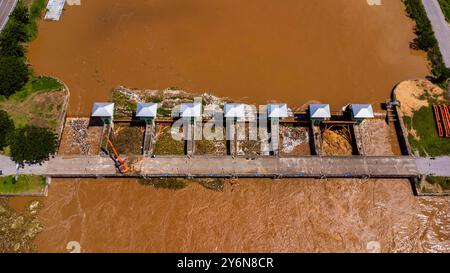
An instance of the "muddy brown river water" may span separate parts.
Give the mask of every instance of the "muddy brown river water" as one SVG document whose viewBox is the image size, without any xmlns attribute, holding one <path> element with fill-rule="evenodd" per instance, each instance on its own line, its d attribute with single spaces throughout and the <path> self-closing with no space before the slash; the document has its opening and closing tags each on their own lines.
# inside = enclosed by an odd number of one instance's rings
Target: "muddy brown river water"
<svg viewBox="0 0 450 273">
<path fill-rule="evenodd" d="M 292 106 L 299 106 L 310 100 L 318 100 L 332 104 L 335 109 L 351 102 L 372 103 L 384 102 L 395 84 L 403 80 L 428 75 L 424 55 L 410 50 L 409 43 L 413 38 L 412 23 L 404 14 L 404 7 L 400 0 L 383 1 L 381 6 L 369 6 L 366 0 L 285 0 L 280 3 L 272 0 L 222 0 L 218 1 L 200 0 L 135 0 L 131 1 L 109 0 L 86 0 L 79 6 L 67 7 L 60 22 L 40 22 L 39 35 L 29 48 L 29 59 L 36 73 L 56 76 L 68 84 L 72 93 L 70 105 L 70 116 L 89 116 L 93 101 L 109 100 L 111 89 L 119 85 L 141 88 L 163 89 L 174 86 L 195 92 L 210 92 L 217 95 L 259 104 L 274 100 L 288 103 Z"/>
<path fill-rule="evenodd" d="M 368 6 L 366 0 L 286 0 L 279 2 L 265 0 L 227 1 L 191 0 L 137 0 L 131 1 L 109 0 L 84 0 L 81 6 L 67 7 L 60 22 L 39 22 L 39 38 L 30 45 L 29 58 L 36 73 L 54 75 L 66 82 L 71 90 L 70 116 L 88 116 L 93 102 L 109 100 L 111 89 L 118 85 L 158 89 L 174 86 L 198 92 L 206 92 L 254 103 L 263 103 L 274 100 L 300 106 L 311 99 L 331 103 L 335 109 L 350 102 L 368 102 L 376 104 L 385 101 L 395 83 L 408 78 L 422 77 L 428 74 L 424 54 L 409 50 L 409 43 L 413 38 L 412 23 L 404 14 L 404 8 L 400 0 L 382 1 L 383 6 Z M 408 181 L 367 180 L 242 180 L 233 185 L 227 184 L 223 192 L 208 191 L 195 183 L 180 191 L 159 190 L 143 186 L 132 180 L 54 180 L 39 217 L 45 228 L 36 240 L 40 251 L 65 252 L 68 241 L 79 241 L 82 251 L 123 252 L 146 251 L 219 252 L 358 251 L 425 251 L 450 252 L 450 198 L 414 198 Z M 18 209 L 28 198 L 11 199 L 11 204 Z"/>
</svg>

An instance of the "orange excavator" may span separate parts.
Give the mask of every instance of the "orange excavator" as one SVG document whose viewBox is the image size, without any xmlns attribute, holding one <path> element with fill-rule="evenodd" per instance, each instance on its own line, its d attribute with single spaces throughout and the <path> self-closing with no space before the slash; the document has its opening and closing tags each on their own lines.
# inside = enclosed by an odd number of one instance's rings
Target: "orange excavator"
<svg viewBox="0 0 450 273">
<path fill-rule="evenodd" d="M 108 139 L 108 145 L 110 146 L 114 153 L 114 156 L 110 155 L 110 156 L 113 160 L 115 164 L 115 165 L 121 174 L 125 174 L 129 171 L 129 167 L 127 163 L 120 158 L 115 147 L 111 141 L 112 140 Z"/>
</svg>

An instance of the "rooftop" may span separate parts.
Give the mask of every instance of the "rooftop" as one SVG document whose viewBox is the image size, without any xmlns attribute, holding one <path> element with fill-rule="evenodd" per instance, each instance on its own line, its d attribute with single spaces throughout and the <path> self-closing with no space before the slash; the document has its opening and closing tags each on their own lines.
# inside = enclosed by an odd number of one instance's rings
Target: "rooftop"
<svg viewBox="0 0 450 273">
<path fill-rule="evenodd" d="M 114 113 L 114 103 L 95 103 L 92 110 L 92 117 L 113 117 Z"/>
<path fill-rule="evenodd" d="M 202 113 L 202 107 L 201 103 L 195 102 L 193 103 L 185 103 L 181 104 L 180 109 L 180 117 L 190 118 L 194 118 L 201 117 Z"/>
<path fill-rule="evenodd" d="M 246 105 L 242 104 L 227 103 L 224 107 L 224 114 L 225 118 L 244 118 L 245 116 L 245 106 Z"/>
<path fill-rule="evenodd" d="M 270 118 L 283 118 L 288 117 L 287 109 L 287 105 L 285 104 L 270 104 L 267 106 L 268 116 Z"/>
<path fill-rule="evenodd" d="M 47 5 L 45 17 L 46 20 L 52 20 L 57 21 L 59 20 L 65 5 L 65 0 L 49 0 Z"/>
<path fill-rule="evenodd" d="M 371 104 L 351 104 L 351 108 L 353 117 L 356 118 L 374 118 L 374 114 L 373 109 Z"/>
<path fill-rule="evenodd" d="M 137 106 L 136 117 L 145 118 L 155 118 L 157 115 L 158 104 L 156 103 L 139 103 Z"/>
<path fill-rule="evenodd" d="M 310 113 L 310 117 L 312 118 L 316 118 L 320 119 L 331 118 L 331 113 L 329 104 L 310 104 L 309 107 Z"/>
</svg>

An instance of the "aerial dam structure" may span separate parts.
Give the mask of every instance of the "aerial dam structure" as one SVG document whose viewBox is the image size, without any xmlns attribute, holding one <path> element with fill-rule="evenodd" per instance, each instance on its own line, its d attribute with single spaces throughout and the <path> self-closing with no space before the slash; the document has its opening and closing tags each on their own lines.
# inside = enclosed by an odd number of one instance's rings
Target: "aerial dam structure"
<svg viewBox="0 0 450 273">
<path fill-rule="evenodd" d="M 304 156 L 281 156 L 278 152 L 278 137 L 271 139 L 271 144 L 267 140 L 260 140 L 269 152 L 258 155 L 240 155 L 236 152 L 238 144 L 237 137 L 237 126 L 238 120 L 243 120 L 248 114 L 242 104 L 225 104 L 223 116 L 225 119 L 228 148 L 226 154 L 220 155 L 203 155 L 195 153 L 195 123 L 202 121 L 201 104 L 197 103 L 187 103 L 181 105 L 180 119 L 184 119 L 188 125 L 184 136 L 185 148 L 185 155 L 156 155 L 152 154 L 151 140 L 157 118 L 157 111 L 158 105 L 154 103 L 141 103 L 137 105 L 136 117 L 145 121 L 145 130 L 142 155 L 129 157 L 121 156 L 130 166 L 126 173 L 118 171 L 117 165 L 112 164 L 110 156 L 104 154 L 84 156 L 78 155 L 58 155 L 47 163 L 41 170 L 41 175 L 58 178 L 107 178 L 130 177 L 159 178 L 173 177 L 182 178 L 386 178 L 411 179 L 421 176 L 413 156 L 376 156 L 366 155 L 359 132 L 359 124 L 365 119 L 375 118 L 371 105 L 354 104 L 350 106 L 348 110 L 352 117 L 348 120 L 332 120 L 329 104 L 311 104 L 309 111 L 310 119 L 302 121 L 309 124 L 311 133 L 312 155 Z M 346 123 L 354 129 L 355 149 L 355 154 L 351 156 L 328 156 L 323 154 L 321 144 L 320 125 Z M 102 139 L 108 138 L 114 125 L 114 103 L 98 103 L 93 106 L 92 117 L 101 119 L 104 127 Z M 268 121 L 268 131 L 277 130 L 280 122 L 298 122 L 295 118 L 289 118 L 286 104 L 269 104 L 267 108 L 267 115 L 263 118 Z"/>
<path fill-rule="evenodd" d="M 126 175 L 118 174 L 109 157 L 96 156 L 86 157 L 66 157 L 60 156 L 50 160 L 40 174 L 46 176 L 57 178 L 100 178 L 135 177 L 158 178 L 170 177 L 191 178 L 400 178 L 414 178 L 420 174 L 418 170 L 414 159 L 408 156 L 395 156 L 387 157 L 367 156 L 333 157 L 324 156 L 286 157 L 282 158 L 274 157 L 260 157 L 256 158 L 200 156 L 190 157 L 175 156 L 144 157 L 134 163 L 130 172 Z"/>
</svg>

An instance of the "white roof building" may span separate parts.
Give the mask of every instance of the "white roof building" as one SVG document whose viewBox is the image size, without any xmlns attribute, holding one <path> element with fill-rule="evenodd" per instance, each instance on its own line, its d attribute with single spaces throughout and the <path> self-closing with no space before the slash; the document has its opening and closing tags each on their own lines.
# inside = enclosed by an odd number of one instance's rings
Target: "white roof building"
<svg viewBox="0 0 450 273">
<path fill-rule="evenodd" d="M 201 103 L 195 102 L 193 103 L 185 103 L 181 104 L 180 109 L 180 117 L 185 118 L 197 118 L 201 117 L 202 113 L 202 107 Z"/>
<path fill-rule="evenodd" d="M 268 117 L 271 118 L 284 118 L 288 117 L 287 106 L 286 104 L 269 104 L 268 106 L 267 104 Z"/>
<path fill-rule="evenodd" d="M 136 117 L 143 118 L 156 118 L 158 105 L 157 103 L 138 103 L 137 107 L 136 116 Z"/>
<path fill-rule="evenodd" d="M 243 104 L 226 103 L 224 107 L 224 114 L 225 118 L 244 118 L 245 116 L 245 105 Z"/>
<path fill-rule="evenodd" d="M 353 117 L 358 119 L 373 118 L 374 118 L 374 114 L 373 110 L 372 105 L 368 104 L 353 104 L 351 105 L 352 115 Z"/>
<path fill-rule="evenodd" d="M 57 21 L 59 20 L 65 5 L 65 0 L 49 0 L 46 9 L 47 11 L 44 18 L 46 20 L 52 20 Z"/>
<path fill-rule="evenodd" d="M 90 116 L 95 117 L 112 118 L 114 114 L 114 103 L 95 103 L 92 110 L 92 115 Z"/>
<path fill-rule="evenodd" d="M 315 119 L 326 119 L 331 118 L 331 113 L 329 104 L 310 104 L 309 106 L 310 114 L 310 118 Z"/>
</svg>

